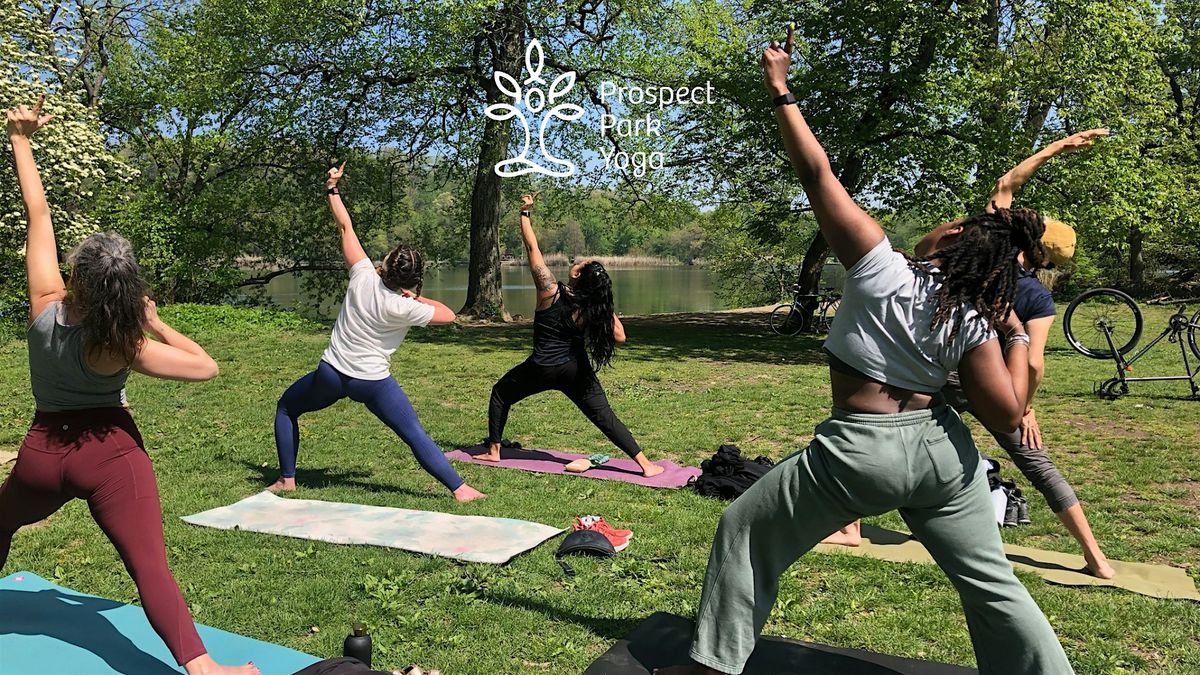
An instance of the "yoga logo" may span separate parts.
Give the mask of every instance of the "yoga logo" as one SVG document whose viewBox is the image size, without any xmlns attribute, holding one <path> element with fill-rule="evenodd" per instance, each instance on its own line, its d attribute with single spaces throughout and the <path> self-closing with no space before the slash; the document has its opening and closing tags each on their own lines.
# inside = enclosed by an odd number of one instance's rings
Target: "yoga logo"
<svg viewBox="0 0 1200 675">
<path fill-rule="evenodd" d="M 525 70 L 528 75 L 522 83 L 503 71 L 494 72 L 494 81 L 500 91 L 523 104 L 524 111 L 509 103 L 499 103 L 488 106 L 485 111 L 488 118 L 499 121 L 517 118 L 524 131 L 524 140 L 519 155 L 495 164 L 496 175 L 508 178 L 534 173 L 560 178 L 573 175 L 577 168 L 572 161 L 556 157 L 546 148 L 545 138 L 547 129 L 553 120 L 575 121 L 585 113 L 580 106 L 569 103 L 554 103 L 569 93 L 575 84 L 576 75 L 574 71 L 565 72 L 553 80 L 545 92 L 546 81 L 541 77 L 544 66 L 544 53 L 539 40 L 535 39 L 529 43 L 525 55 Z M 538 128 L 538 148 L 540 152 L 540 163 L 528 158 L 532 142 L 531 117 L 540 115 L 541 119 Z"/>
</svg>

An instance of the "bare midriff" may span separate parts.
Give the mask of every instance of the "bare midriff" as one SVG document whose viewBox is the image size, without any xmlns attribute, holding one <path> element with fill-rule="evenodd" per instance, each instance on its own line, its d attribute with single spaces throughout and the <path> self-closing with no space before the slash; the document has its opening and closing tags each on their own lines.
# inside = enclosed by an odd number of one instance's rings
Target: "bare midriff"
<svg viewBox="0 0 1200 675">
<path fill-rule="evenodd" d="M 937 396 L 933 394 L 912 391 L 892 386 L 869 379 L 850 375 L 830 368 L 833 406 L 852 412 L 876 414 L 892 414 L 929 408 L 935 403 Z"/>
</svg>

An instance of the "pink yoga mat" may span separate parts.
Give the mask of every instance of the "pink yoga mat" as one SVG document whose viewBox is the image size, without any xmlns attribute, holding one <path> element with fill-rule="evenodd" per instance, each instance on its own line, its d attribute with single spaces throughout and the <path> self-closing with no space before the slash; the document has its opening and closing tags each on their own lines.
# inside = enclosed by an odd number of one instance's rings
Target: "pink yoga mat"
<svg viewBox="0 0 1200 675">
<path fill-rule="evenodd" d="M 542 449 L 510 448 L 501 448 L 501 463 L 474 460 L 473 455 L 487 451 L 483 446 L 456 450 L 446 454 L 448 459 L 479 465 L 518 469 L 541 473 L 551 473 L 619 481 L 650 487 L 674 489 L 684 487 L 691 478 L 700 475 L 701 469 L 678 466 L 674 462 L 663 460 L 654 463 L 665 468 L 664 472 L 651 478 L 645 478 L 637 464 L 632 459 L 614 458 L 599 466 L 579 474 L 563 471 L 566 465 L 575 460 L 590 456 Z"/>
</svg>

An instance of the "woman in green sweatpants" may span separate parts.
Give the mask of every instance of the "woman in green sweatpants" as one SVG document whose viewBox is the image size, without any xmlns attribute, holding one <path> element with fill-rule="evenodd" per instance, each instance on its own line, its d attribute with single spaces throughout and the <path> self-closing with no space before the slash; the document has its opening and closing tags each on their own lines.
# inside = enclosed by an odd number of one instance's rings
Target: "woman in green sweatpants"
<svg viewBox="0 0 1200 675">
<path fill-rule="evenodd" d="M 781 573 L 822 539 L 859 518 L 897 510 L 959 591 L 980 672 L 986 675 L 1065 675 L 1074 672 L 1053 630 L 1004 557 L 979 452 L 956 412 L 938 395 L 950 372 L 958 370 L 967 397 L 987 428 L 1015 430 L 1020 423 L 1028 390 L 1028 337 L 1012 309 L 1019 253 L 1036 262 L 1045 223 L 1034 211 L 999 208 L 935 229 L 922 257 L 915 260 L 893 250 L 879 225 L 852 200 L 831 170 L 828 157 L 808 127 L 786 85 L 793 39 L 789 31 L 788 43 L 766 49 L 761 62 L 787 152 L 803 184 L 823 235 L 847 269 L 846 288 L 825 348 L 830 360 L 834 414 L 816 428 L 815 438 L 806 449 L 782 461 L 722 514 L 710 557 L 690 655 L 697 664 L 661 670 L 662 674 L 741 672 L 774 605 Z"/>
</svg>

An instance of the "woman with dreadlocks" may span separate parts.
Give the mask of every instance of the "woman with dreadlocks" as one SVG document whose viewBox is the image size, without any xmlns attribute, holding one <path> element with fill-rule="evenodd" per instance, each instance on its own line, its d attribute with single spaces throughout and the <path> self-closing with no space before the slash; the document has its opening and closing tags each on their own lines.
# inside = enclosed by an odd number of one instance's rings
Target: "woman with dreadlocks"
<svg viewBox="0 0 1200 675">
<path fill-rule="evenodd" d="M 511 406 L 527 397 L 549 390 L 561 391 L 619 448 L 636 461 L 646 478 L 661 474 L 664 468 L 650 462 L 629 431 L 612 410 L 595 372 L 610 363 L 616 344 L 625 342 L 624 327 L 614 311 L 611 280 L 603 264 L 596 260 L 576 262 L 570 269 L 568 284 L 558 282 L 545 264 L 532 226 L 530 210 L 536 201 L 536 193 L 522 196 L 521 230 L 537 292 L 533 352 L 528 359 L 512 369 L 494 385 L 489 402 L 487 452 L 475 455 L 475 459 L 500 462 L 501 439 Z"/>
<path fill-rule="evenodd" d="M 1029 381 L 1026 404 L 1021 425 L 1017 430 L 989 429 L 991 435 L 1008 454 L 1014 464 L 1043 496 L 1057 517 L 1081 546 L 1087 569 L 1097 577 L 1108 579 L 1115 576 L 1115 571 L 1102 551 L 1092 531 L 1082 506 L 1072 487 L 1055 465 L 1043 445 L 1041 432 L 1032 404 L 1045 372 L 1044 352 L 1056 311 L 1052 294 L 1029 269 L 1034 264 L 1022 255 L 1018 257 L 1018 279 L 1011 308 L 1030 338 L 1029 361 Z M 1052 158 L 1091 146 L 1096 138 L 1108 136 L 1108 129 L 1100 128 L 1083 131 L 1051 143 L 1026 159 L 998 179 L 987 207 L 989 211 L 1010 208 L 1014 196 L 1041 166 Z M 1059 265 L 1069 260 L 1074 251 L 1075 232 L 1065 223 L 1046 219 L 1046 231 L 1042 238 Z M 918 256 L 927 257 L 950 244 L 963 233 L 963 221 L 957 220 L 937 226 L 916 244 L 914 251 Z M 962 389 L 957 373 L 952 372 L 942 393 L 947 402 L 961 414 L 974 412 Z M 825 539 L 825 543 L 857 546 L 862 541 L 857 521 Z"/>
<path fill-rule="evenodd" d="M 711 552 L 690 653 L 696 664 L 658 671 L 662 673 L 741 673 L 774 603 L 781 573 L 823 538 L 859 518 L 897 510 L 959 591 L 981 674 L 1070 674 L 1073 670 L 1050 625 L 1006 560 L 995 522 L 983 462 L 966 426 L 939 395 L 951 371 L 958 369 L 965 393 L 980 420 L 991 429 L 1017 430 L 1024 412 L 1028 386 L 1029 338 L 1011 309 L 1018 281 L 1017 254 L 1037 261 L 1044 224 L 1034 211 L 997 209 L 962 220 L 962 232 L 953 242 L 914 260 L 894 251 L 880 226 L 851 198 L 832 171 L 829 158 L 809 128 L 786 84 L 793 38 L 790 30 L 785 47 L 773 42 L 761 57 L 765 83 L 775 100 L 775 113 L 789 158 L 799 176 L 824 237 L 847 270 L 846 292 L 824 347 L 829 354 L 833 415 L 816 427 L 815 438 L 806 449 L 782 461 L 723 512 Z"/>
<path fill-rule="evenodd" d="M 267 489 L 274 491 L 295 490 L 296 460 L 299 447 L 298 417 L 305 413 L 323 409 L 346 397 L 362 403 L 410 447 L 420 465 L 446 487 L 458 501 L 465 502 L 486 496 L 464 482 L 423 428 L 408 397 L 390 373 L 389 360 L 404 339 L 410 326 L 444 325 L 455 321 L 455 313 L 441 302 L 420 296 L 424 268 L 422 256 L 413 247 L 400 243 L 387 254 L 380 266 L 375 267 L 361 246 L 337 185 L 344 174 L 344 165 L 329 170 L 326 185 L 330 207 L 341 233 L 341 249 L 350 273 L 349 284 L 328 345 L 316 370 L 293 383 L 278 401 L 275 420 L 275 434 L 281 477 Z"/>
</svg>

